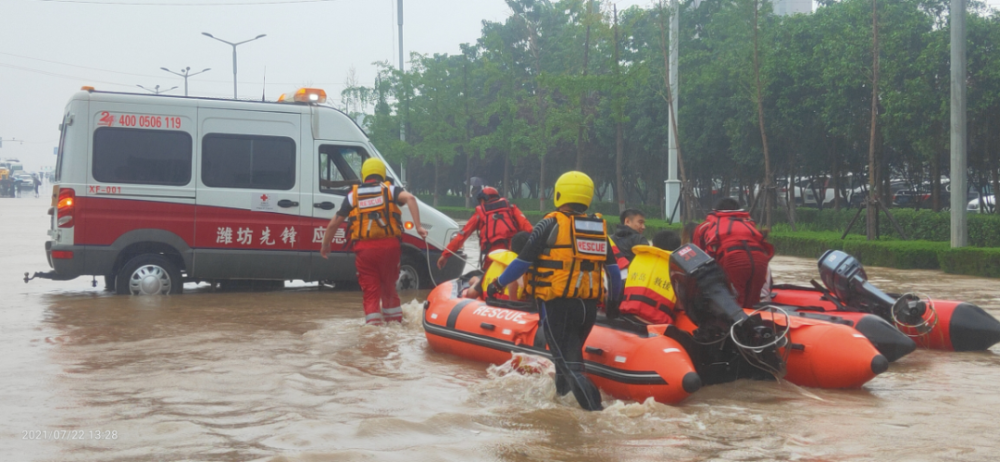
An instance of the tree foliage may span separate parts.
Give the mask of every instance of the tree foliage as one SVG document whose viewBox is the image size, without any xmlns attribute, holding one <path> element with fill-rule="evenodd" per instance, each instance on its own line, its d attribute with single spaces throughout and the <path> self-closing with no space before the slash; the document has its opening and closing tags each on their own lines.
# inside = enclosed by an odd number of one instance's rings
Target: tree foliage
<svg viewBox="0 0 1000 462">
<path fill-rule="evenodd" d="M 604 0 L 506 0 L 511 12 L 504 22 L 484 22 L 481 37 L 456 55 L 413 56 L 405 74 L 381 62 L 377 79 L 371 86 L 350 85 L 342 95 L 346 109 L 364 114 L 364 125 L 376 146 L 391 162 L 406 164 L 408 188 L 420 192 L 464 194 L 469 175 L 479 177 L 513 197 L 535 197 L 544 208 L 556 177 L 575 167 L 581 154 L 583 170 L 594 179 L 601 200 L 663 206 L 668 116 L 659 27 L 669 9 L 633 7 L 618 13 L 617 44 L 611 2 Z M 773 171 L 780 191 L 788 178 L 833 179 L 842 202 L 855 186 L 866 183 L 873 80 L 871 0 L 824 0 L 812 15 L 774 16 L 769 2 L 757 0 L 688 0 L 681 5 L 679 144 L 683 146 L 688 178 L 706 207 L 714 194 L 740 194 L 748 202 L 765 175 L 753 57 L 753 7 L 760 7 L 757 32 L 761 104 Z M 880 64 L 877 107 L 878 182 L 899 178 L 942 191 L 937 185 L 941 175 L 948 175 L 949 37 L 946 0 L 895 0 L 878 3 Z M 990 11 L 973 6 L 968 15 L 969 160 L 971 184 L 980 189 L 1000 183 L 1000 19 Z M 615 169 L 619 124 L 622 135 L 622 178 Z M 402 126 L 407 140 L 399 141 Z"/>
</svg>

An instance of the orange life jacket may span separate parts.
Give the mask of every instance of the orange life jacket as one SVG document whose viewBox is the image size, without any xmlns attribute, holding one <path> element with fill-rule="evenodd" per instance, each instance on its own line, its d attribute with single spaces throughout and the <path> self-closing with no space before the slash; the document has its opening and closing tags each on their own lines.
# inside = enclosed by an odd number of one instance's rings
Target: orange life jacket
<svg viewBox="0 0 1000 462">
<path fill-rule="evenodd" d="M 556 211 L 546 215 L 545 218 L 554 218 L 557 224 L 553 229 L 545 248 L 528 273 L 529 292 L 537 299 L 545 301 L 560 298 L 593 299 L 600 300 L 604 299 L 604 264 L 607 259 L 608 239 L 605 221 L 597 215 L 591 216 L 572 214 Z"/>
<path fill-rule="evenodd" d="M 676 298 L 669 275 L 669 260 L 671 253 L 651 246 L 637 245 L 632 248 L 636 256 L 632 261 L 624 289 L 624 296 L 619 308 L 622 313 L 634 314 L 648 322 L 657 324 L 672 323 L 673 310 L 676 303 Z"/>
<path fill-rule="evenodd" d="M 480 217 L 479 236 L 481 248 L 487 253 L 491 250 L 500 249 L 509 249 L 511 239 L 518 231 L 517 221 L 513 215 L 513 210 L 507 199 L 499 198 L 476 207 L 476 212 Z"/>
<path fill-rule="evenodd" d="M 351 211 L 348 218 L 351 228 L 351 238 L 355 241 L 372 240 L 393 237 L 398 237 L 402 235 L 401 212 L 395 201 L 392 192 L 392 185 L 386 182 L 381 184 L 373 183 L 368 183 L 353 186 L 350 196 L 355 206 Z"/>
</svg>

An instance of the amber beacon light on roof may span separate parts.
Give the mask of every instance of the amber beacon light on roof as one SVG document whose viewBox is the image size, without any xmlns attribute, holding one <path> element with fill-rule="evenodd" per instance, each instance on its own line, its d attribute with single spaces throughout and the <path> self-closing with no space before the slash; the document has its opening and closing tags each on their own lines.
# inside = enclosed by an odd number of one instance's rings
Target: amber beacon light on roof
<svg viewBox="0 0 1000 462">
<path fill-rule="evenodd" d="M 322 89 L 312 88 L 299 88 L 292 96 L 290 101 L 287 94 L 283 94 L 278 98 L 278 102 L 318 103 L 319 104 L 325 103 L 327 98 L 326 92 Z"/>
</svg>

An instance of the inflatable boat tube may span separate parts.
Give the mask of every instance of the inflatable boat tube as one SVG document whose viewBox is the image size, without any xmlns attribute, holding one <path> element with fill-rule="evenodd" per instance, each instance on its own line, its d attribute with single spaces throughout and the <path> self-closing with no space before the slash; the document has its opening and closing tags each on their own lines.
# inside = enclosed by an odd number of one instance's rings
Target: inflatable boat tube
<svg viewBox="0 0 1000 462">
<path fill-rule="evenodd" d="M 911 338 L 917 346 L 930 349 L 953 351 L 983 351 L 1000 342 L 1000 322 L 980 307 L 970 303 L 956 301 L 932 300 L 934 309 L 924 313 L 923 318 L 931 327 L 928 332 L 922 333 L 912 328 L 897 326 L 900 331 Z M 855 328 L 867 335 L 874 330 L 882 331 L 884 326 L 870 319 L 879 317 L 869 313 L 859 312 L 857 307 L 846 306 L 831 295 L 820 290 L 809 288 L 783 285 L 772 288 L 773 303 L 794 306 L 799 313 L 815 313 L 835 316 L 853 322 Z M 882 348 L 879 341 L 898 349 L 897 353 L 882 351 L 891 360 L 898 359 L 901 346 L 888 340 L 884 332 L 877 338 L 869 337 L 873 344 Z M 892 319 L 886 320 L 892 327 Z"/>
<path fill-rule="evenodd" d="M 879 374 L 888 370 L 889 360 L 878 351 L 864 335 L 845 323 L 817 316 L 799 316 L 792 310 L 787 317 L 764 310 L 759 312 L 763 320 L 774 322 L 779 331 L 786 325 L 786 320 L 790 325 L 786 345 L 777 351 L 786 361 L 784 379 L 800 386 L 833 389 L 850 389 L 859 388 Z M 677 318 L 676 326 L 690 334 L 697 328 L 686 315 L 681 314 Z M 749 315 L 754 310 L 745 310 Z"/>
<path fill-rule="evenodd" d="M 595 385 L 614 397 L 642 402 L 650 397 L 662 403 L 675 405 L 700 388 L 702 383 L 686 351 L 674 339 L 648 332 L 645 326 L 636 326 L 628 323 L 602 320 L 593 329 L 585 344 L 584 356 L 586 372 Z M 429 345 L 435 351 L 500 365 L 512 358 L 512 352 L 535 354 L 551 358 L 545 346 L 543 330 L 539 329 L 539 315 L 525 304 L 491 301 L 492 306 L 482 300 L 459 298 L 461 281 L 455 280 L 440 284 L 429 295 L 425 306 L 423 324 Z"/>
</svg>

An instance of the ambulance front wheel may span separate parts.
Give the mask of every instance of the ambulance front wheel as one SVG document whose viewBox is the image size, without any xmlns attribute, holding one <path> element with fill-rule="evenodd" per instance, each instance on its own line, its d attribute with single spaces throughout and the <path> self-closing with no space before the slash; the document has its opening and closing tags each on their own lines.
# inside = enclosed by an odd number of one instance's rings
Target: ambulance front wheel
<svg viewBox="0 0 1000 462">
<path fill-rule="evenodd" d="M 118 273 L 115 286 L 116 293 L 123 295 L 156 295 L 179 294 L 183 291 L 183 283 L 180 272 L 176 265 L 164 256 L 157 254 L 142 254 L 131 259 L 124 265 Z"/>
<path fill-rule="evenodd" d="M 404 254 L 401 259 L 399 279 L 397 281 L 397 291 L 402 291 L 417 290 L 430 287 L 430 278 L 428 273 L 427 262 L 422 256 L 418 257 L 410 254 Z"/>
</svg>

